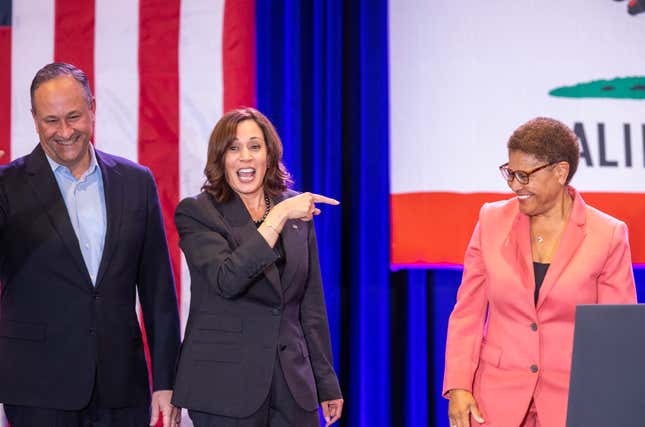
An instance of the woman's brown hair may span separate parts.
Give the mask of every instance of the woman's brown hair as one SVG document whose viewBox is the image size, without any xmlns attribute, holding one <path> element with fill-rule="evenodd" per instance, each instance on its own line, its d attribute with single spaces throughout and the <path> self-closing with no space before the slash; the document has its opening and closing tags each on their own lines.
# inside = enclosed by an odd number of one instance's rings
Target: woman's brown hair
<svg viewBox="0 0 645 427">
<path fill-rule="evenodd" d="M 279 197 L 283 193 L 292 185 L 291 176 L 282 162 L 283 147 L 280 139 L 274 127 L 267 117 L 254 108 L 246 107 L 227 112 L 216 124 L 210 136 L 208 147 L 207 160 L 204 172 L 207 179 L 201 189 L 211 194 L 218 202 L 227 202 L 233 195 L 233 191 L 226 180 L 225 167 L 225 155 L 229 147 L 235 139 L 239 123 L 248 120 L 253 120 L 262 130 L 267 150 L 267 169 L 264 179 L 263 186 L 266 193 L 273 198 Z"/>
<path fill-rule="evenodd" d="M 550 163 L 565 161 L 569 163 L 569 171 L 566 183 L 568 184 L 576 172 L 579 161 L 580 153 L 580 146 L 576 135 L 571 129 L 561 122 L 551 118 L 541 117 L 537 117 L 525 123 L 515 130 L 509 139 L 507 146 L 509 150 L 517 150 L 534 156 L 538 159 Z"/>
</svg>

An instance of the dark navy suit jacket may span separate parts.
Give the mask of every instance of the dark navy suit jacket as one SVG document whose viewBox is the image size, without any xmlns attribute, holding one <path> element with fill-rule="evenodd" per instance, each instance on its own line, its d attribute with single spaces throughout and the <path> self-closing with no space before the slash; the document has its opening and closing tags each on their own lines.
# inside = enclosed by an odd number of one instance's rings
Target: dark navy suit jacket
<svg viewBox="0 0 645 427">
<path fill-rule="evenodd" d="M 93 286 L 56 180 L 39 144 L 32 153 L 0 168 L 0 279 L 2 286 L 0 305 L 0 403 L 70 410 L 78 410 L 89 402 L 96 381 L 101 403 L 104 407 L 143 406 L 149 404 L 149 382 L 141 335 L 135 309 L 135 296 L 138 289 L 150 350 L 155 390 L 172 389 L 179 344 L 179 327 L 176 297 L 168 250 L 155 183 L 148 169 L 127 160 L 95 150 L 103 178 L 106 202 L 107 226 L 104 249 L 95 286 Z"/>
<path fill-rule="evenodd" d="M 173 402 L 177 406 L 230 417 L 246 417 L 257 411 L 268 395 L 276 361 L 278 356 L 288 386 L 297 403 L 306 410 L 315 410 L 320 402 L 343 397 L 332 364 L 332 353 L 313 222 L 287 220 L 281 233 L 286 261 L 282 277 L 275 263 L 279 253 L 269 246 L 257 230 L 240 198 L 236 195 L 228 203 L 218 203 L 206 192 L 195 197 L 184 199 L 176 209 L 175 220 L 180 236 L 180 245 L 186 257 L 191 276 L 191 305 L 186 334 L 181 353 Z"/>
</svg>

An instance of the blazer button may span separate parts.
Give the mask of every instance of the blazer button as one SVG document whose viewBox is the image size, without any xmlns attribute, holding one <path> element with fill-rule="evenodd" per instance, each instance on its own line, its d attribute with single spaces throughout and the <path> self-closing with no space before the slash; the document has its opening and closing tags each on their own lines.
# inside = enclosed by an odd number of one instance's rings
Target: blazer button
<svg viewBox="0 0 645 427">
<path fill-rule="evenodd" d="M 95 329 L 91 328 L 90 330 L 89 328 L 89 334 L 92 336 L 96 334 Z"/>
<path fill-rule="evenodd" d="M 279 316 L 281 313 L 281 309 L 278 307 L 272 309 L 272 314 L 275 316 Z"/>
<path fill-rule="evenodd" d="M 530 369 L 532 373 L 537 373 L 538 371 L 538 366 L 536 365 L 531 365 Z"/>
<path fill-rule="evenodd" d="M 281 352 L 286 350 L 287 346 L 286 345 L 282 345 L 281 344 L 280 349 Z"/>
<path fill-rule="evenodd" d="M 538 327 L 539 326 L 535 323 L 531 323 L 531 325 L 530 326 L 533 331 L 537 331 Z"/>
</svg>

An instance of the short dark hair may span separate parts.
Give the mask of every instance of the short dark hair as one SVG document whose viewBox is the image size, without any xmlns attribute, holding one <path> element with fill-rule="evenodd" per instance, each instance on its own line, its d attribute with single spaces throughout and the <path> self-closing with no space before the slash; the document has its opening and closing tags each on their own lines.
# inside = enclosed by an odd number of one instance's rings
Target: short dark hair
<svg viewBox="0 0 645 427">
<path fill-rule="evenodd" d="M 60 62 L 55 62 L 46 65 L 39 70 L 32 81 L 30 89 L 31 105 L 33 111 L 34 109 L 34 99 L 35 93 L 39 86 L 46 82 L 65 75 L 70 76 L 80 83 L 86 95 L 88 106 L 92 103 L 93 98 L 89 82 L 87 76 L 83 71 L 71 64 Z"/>
<path fill-rule="evenodd" d="M 568 184 L 576 172 L 579 161 L 580 153 L 580 147 L 577 136 L 568 126 L 557 120 L 545 117 L 537 117 L 523 124 L 515 130 L 509 139 L 507 146 L 509 150 L 517 150 L 534 156 L 539 159 L 549 163 L 553 163 L 561 161 L 566 161 L 569 165 L 569 171 L 566 182 Z"/>
<path fill-rule="evenodd" d="M 235 139 L 239 123 L 248 120 L 253 120 L 262 130 L 267 150 L 267 169 L 263 184 L 265 192 L 274 197 L 278 197 L 288 189 L 292 184 L 291 176 L 282 162 L 283 147 L 279 136 L 269 119 L 256 109 L 249 107 L 231 110 L 219 119 L 213 130 L 209 140 L 206 165 L 204 172 L 207 179 L 201 189 L 211 194 L 218 202 L 224 202 L 231 199 L 233 191 L 226 180 L 225 165 L 225 155 L 229 147 Z"/>
</svg>

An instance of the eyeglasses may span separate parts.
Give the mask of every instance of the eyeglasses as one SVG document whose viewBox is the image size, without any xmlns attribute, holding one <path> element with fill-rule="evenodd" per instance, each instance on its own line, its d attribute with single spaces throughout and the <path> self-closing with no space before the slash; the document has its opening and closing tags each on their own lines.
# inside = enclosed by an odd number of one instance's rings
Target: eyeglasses
<svg viewBox="0 0 645 427">
<path fill-rule="evenodd" d="M 547 167 L 559 163 L 556 161 L 538 167 L 528 171 L 518 170 L 513 170 L 508 168 L 508 162 L 500 166 L 499 169 L 503 178 L 510 184 L 515 178 L 520 184 L 525 185 L 529 183 L 529 176 Z"/>
</svg>

